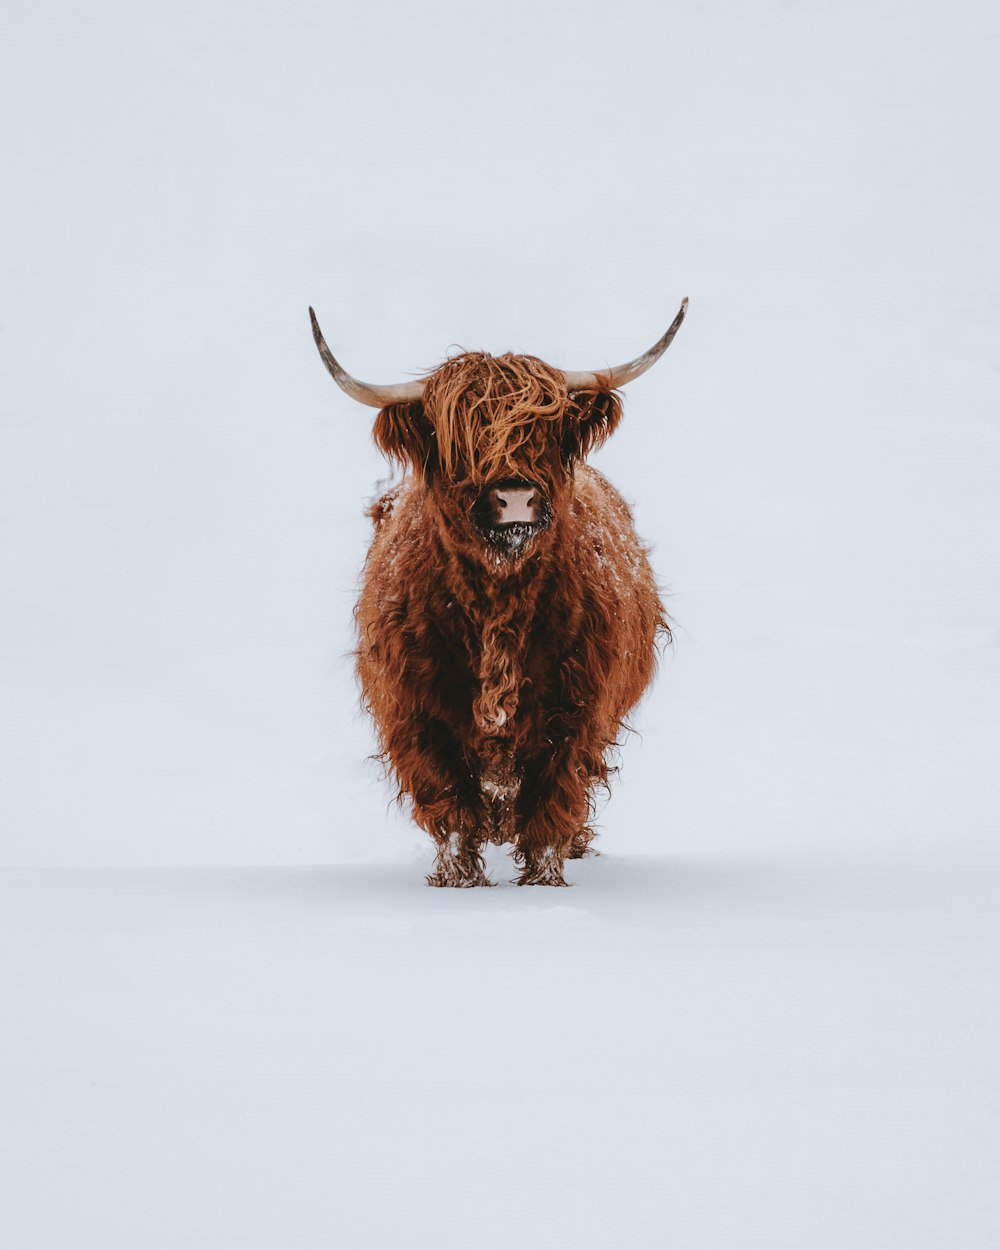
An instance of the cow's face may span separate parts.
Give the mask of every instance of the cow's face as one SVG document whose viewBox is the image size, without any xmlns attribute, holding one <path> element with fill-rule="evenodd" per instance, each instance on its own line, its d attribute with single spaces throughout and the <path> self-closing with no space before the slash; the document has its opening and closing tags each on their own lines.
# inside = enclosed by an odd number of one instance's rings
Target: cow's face
<svg viewBox="0 0 1000 1250">
<path fill-rule="evenodd" d="M 671 325 L 652 348 L 633 360 L 601 372 L 562 372 L 531 356 L 464 353 L 448 360 L 424 380 L 378 387 L 360 381 L 346 372 L 327 347 L 314 311 L 309 309 L 314 340 L 325 366 L 342 390 L 362 404 L 379 409 L 374 431 L 375 441 L 388 456 L 411 467 L 420 476 L 448 534 L 495 564 L 525 558 L 555 530 L 571 484 L 574 464 L 613 433 L 622 415 L 617 390 L 643 374 L 667 349 L 686 315 L 686 298 Z"/>
<path fill-rule="evenodd" d="M 621 417 L 620 401 L 610 388 L 599 384 L 571 390 L 564 374 L 534 357 L 468 353 L 449 359 L 425 381 L 421 400 L 389 405 L 380 411 L 374 430 L 376 442 L 387 455 L 412 467 L 424 480 L 431 499 L 454 534 L 492 560 L 517 561 L 536 548 L 557 520 L 572 479 L 573 464 L 612 433 Z"/>
</svg>

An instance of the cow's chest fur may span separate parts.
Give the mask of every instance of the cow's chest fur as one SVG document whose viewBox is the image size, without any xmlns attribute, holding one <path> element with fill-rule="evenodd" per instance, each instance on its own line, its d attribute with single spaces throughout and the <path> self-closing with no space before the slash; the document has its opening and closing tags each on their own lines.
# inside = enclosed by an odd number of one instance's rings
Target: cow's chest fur
<svg viewBox="0 0 1000 1250">
<path fill-rule="evenodd" d="M 468 678 L 463 684 L 469 699 L 463 708 L 454 708 L 456 727 L 465 724 L 466 747 L 477 766 L 483 799 L 502 808 L 516 797 L 521 759 L 525 750 L 537 745 L 540 729 L 558 683 L 558 656 L 553 645 L 552 619 L 555 598 L 551 579 L 538 568 L 519 575 L 482 579 L 474 586 L 458 577 L 451 587 L 452 622 L 450 655 L 442 656 L 444 669 L 463 669 Z"/>
<path fill-rule="evenodd" d="M 468 724 L 473 736 L 487 740 L 506 737 L 512 733 L 518 713 L 526 648 L 528 644 L 522 607 L 509 603 L 491 603 L 478 596 L 475 604 L 461 603 L 462 595 L 455 595 L 455 612 L 459 617 L 449 640 L 451 644 L 441 658 L 444 668 L 458 667 L 467 673 L 468 704 L 455 712 Z"/>
<path fill-rule="evenodd" d="M 490 840 L 499 845 L 515 838 L 515 806 L 521 783 L 521 765 L 519 745 L 531 737 L 531 727 L 536 718 L 533 705 L 533 684 L 524 672 L 530 664 L 531 632 L 520 617 L 499 604 L 486 620 L 481 633 L 472 713 L 473 735 L 478 762 L 479 784 Z"/>
</svg>

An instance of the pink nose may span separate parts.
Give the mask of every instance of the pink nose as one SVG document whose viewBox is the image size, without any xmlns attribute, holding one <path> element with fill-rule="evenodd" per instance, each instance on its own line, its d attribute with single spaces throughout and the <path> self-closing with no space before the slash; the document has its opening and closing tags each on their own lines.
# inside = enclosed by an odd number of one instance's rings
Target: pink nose
<svg viewBox="0 0 1000 1250">
<path fill-rule="evenodd" d="M 492 487 L 490 494 L 494 524 L 535 523 L 539 520 L 540 500 L 539 492 L 534 487 Z"/>
</svg>

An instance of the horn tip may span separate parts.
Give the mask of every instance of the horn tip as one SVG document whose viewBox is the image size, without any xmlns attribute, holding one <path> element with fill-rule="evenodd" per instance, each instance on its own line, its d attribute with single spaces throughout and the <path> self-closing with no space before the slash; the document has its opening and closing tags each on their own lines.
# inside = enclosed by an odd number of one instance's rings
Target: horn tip
<svg viewBox="0 0 1000 1250">
<path fill-rule="evenodd" d="M 316 315 L 314 309 L 310 305 L 309 310 L 312 332 L 314 340 L 321 353 L 325 347 L 325 341 Z"/>
</svg>

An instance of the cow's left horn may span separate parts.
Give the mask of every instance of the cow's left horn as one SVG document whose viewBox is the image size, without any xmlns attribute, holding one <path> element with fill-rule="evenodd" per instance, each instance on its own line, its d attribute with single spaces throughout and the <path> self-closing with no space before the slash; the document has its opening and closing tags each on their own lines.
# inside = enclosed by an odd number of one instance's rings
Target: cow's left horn
<svg viewBox="0 0 1000 1250">
<path fill-rule="evenodd" d="M 314 311 L 311 306 L 309 310 L 314 338 L 321 357 L 329 372 L 341 388 L 355 400 L 375 408 L 381 408 L 391 404 L 416 401 L 422 399 L 424 383 L 420 381 L 380 386 L 375 386 L 359 381 L 344 370 L 327 346 Z"/>
<path fill-rule="evenodd" d="M 569 390 L 597 385 L 599 379 L 605 383 L 608 379 L 612 388 L 619 388 L 634 380 L 651 367 L 663 354 L 669 346 L 684 319 L 689 300 L 685 297 L 682 302 L 678 313 L 669 328 L 656 344 L 643 354 L 628 363 L 610 369 L 592 372 L 575 372 L 565 371 L 564 375 Z"/>
</svg>

